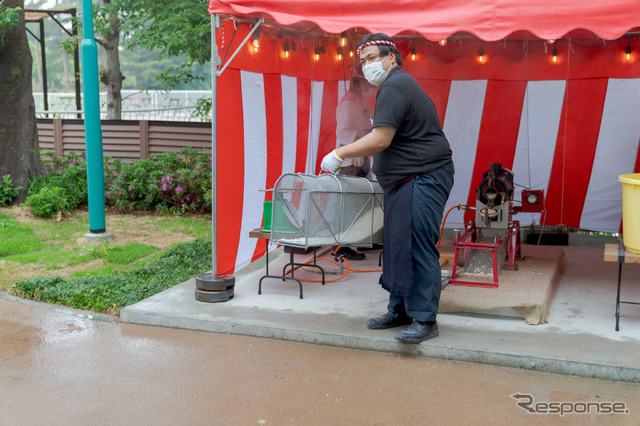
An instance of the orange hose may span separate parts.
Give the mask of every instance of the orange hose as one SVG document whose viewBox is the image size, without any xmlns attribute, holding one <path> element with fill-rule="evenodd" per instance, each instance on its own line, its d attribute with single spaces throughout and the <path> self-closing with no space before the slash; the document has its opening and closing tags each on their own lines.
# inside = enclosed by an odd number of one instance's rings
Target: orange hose
<svg viewBox="0 0 640 426">
<path fill-rule="evenodd" d="M 336 278 L 329 280 L 325 279 L 324 281 L 325 283 L 337 281 L 345 277 L 348 273 L 350 269 L 350 265 L 347 259 L 343 259 L 347 264 L 345 271 L 342 275 Z M 298 265 L 288 272 L 285 276 L 290 274 L 293 271 L 301 267 L 305 264 L 311 263 L 313 259 L 306 260 L 302 265 Z M 298 280 L 308 282 L 321 283 L 323 280 L 315 280 L 309 279 L 297 278 Z M 339 266 L 338 262 L 328 258 L 318 258 L 315 260 L 326 260 L 335 264 Z"/>
<path fill-rule="evenodd" d="M 454 205 L 456 206 L 452 206 L 447 212 L 442 223 L 439 237 L 438 241 L 436 245 L 437 249 L 439 247 L 442 237 L 445 223 L 450 212 L 455 208 L 456 208 L 460 209 L 462 205 Z"/>
<path fill-rule="evenodd" d="M 362 273 L 367 272 L 382 272 L 382 269 L 376 270 L 359 270 L 351 269 L 350 263 L 347 259 L 343 258 L 346 263 L 346 267 L 344 273 L 338 277 L 330 280 L 325 279 L 325 283 L 338 281 L 346 276 L 350 272 L 358 272 Z M 311 263 L 314 259 L 309 259 L 304 261 L 302 265 L 295 266 L 292 270 L 284 275 L 289 275 L 291 272 L 296 270 L 304 265 Z M 306 279 L 300 278 L 296 278 L 301 281 L 308 282 L 320 283 L 323 281 L 321 280 Z M 339 266 L 339 263 L 331 259 L 322 257 L 315 260 L 325 260 L 335 264 Z"/>
</svg>

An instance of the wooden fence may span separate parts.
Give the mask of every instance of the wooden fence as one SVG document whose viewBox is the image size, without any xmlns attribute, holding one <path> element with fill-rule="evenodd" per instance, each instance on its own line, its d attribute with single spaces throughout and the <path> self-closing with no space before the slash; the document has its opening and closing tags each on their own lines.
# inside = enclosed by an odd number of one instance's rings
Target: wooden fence
<svg viewBox="0 0 640 426">
<path fill-rule="evenodd" d="M 135 121 L 122 121 L 106 120 L 101 122 L 104 156 L 126 160 L 145 159 L 152 154 L 179 150 L 184 147 L 192 147 L 198 149 L 206 149 L 207 153 L 211 154 L 211 123 L 149 121 L 145 120 Z M 49 151 L 53 151 L 58 157 L 73 152 L 85 152 L 85 144 L 84 121 L 71 119 L 37 119 L 37 123 L 40 148 Z"/>
</svg>

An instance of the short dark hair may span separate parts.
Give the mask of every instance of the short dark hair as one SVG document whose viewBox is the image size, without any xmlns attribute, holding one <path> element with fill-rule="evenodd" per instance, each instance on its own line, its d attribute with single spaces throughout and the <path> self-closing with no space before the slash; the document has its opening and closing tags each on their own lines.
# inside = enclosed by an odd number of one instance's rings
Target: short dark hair
<svg viewBox="0 0 640 426">
<path fill-rule="evenodd" d="M 382 56 L 385 56 L 392 52 L 396 57 L 396 61 L 398 65 L 402 66 L 402 58 L 399 51 L 395 47 L 383 44 L 379 44 L 381 45 L 377 45 Z M 359 44 L 359 47 L 366 43 L 370 41 L 383 40 L 391 42 L 394 42 L 392 38 L 387 35 L 383 33 L 376 33 L 374 34 L 368 34 L 362 38 Z"/>
</svg>

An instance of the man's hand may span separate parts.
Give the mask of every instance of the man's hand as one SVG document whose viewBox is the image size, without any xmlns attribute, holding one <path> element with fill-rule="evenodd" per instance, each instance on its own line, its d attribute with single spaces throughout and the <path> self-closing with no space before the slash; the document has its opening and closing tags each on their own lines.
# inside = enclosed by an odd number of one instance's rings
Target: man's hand
<svg viewBox="0 0 640 426">
<path fill-rule="evenodd" d="M 365 161 L 364 157 L 362 157 L 352 158 L 351 162 L 354 167 L 358 167 L 359 168 L 364 166 Z"/>
<path fill-rule="evenodd" d="M 321 170 L 328 172 L 333 173 L 337 172 L 341 165 L 344 160 L 337 155 L 335 149 L 333 151 L 326 155 L 323 159 L 321 163 Z"/>
</svg>

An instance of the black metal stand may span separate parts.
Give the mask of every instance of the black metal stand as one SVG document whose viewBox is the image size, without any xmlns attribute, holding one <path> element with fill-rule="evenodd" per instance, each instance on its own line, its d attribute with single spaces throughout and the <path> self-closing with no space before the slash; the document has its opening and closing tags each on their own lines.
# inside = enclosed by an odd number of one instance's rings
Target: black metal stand
<svg viewBox="0 0 640 426">
<path fill-rule="evenodd" d="M 266 278 L 271 278 L 282 279 L 282 281 L 288 280 L 292 280 L 298 283 L 300 291 L 300 299 L 303 299 L 303 290 L 301 281 L 294 276 L 295 266 L 305 266 L 314 267 L 320 270 L 322 275 L 322 285 L 325 285 L 325 273 L 322 267 L 316 264 L 317 259 L 316 255 L 317 249 L 316 247 L 313 248 L 314 258 L 313 263 L 309 264 L 305 263 L 298 263 L 294 262 L 294 253 L 292 249 L 290 252 L 290 262 L 284 265 L 282 275 L 269 275 L 269 259 L 268 255 L 269 253 L 268 249 L 269 239 L 267 239 L 267 248 L 265 256 L 266 260 L 266 274 L 260 278 L 259 283 L 258 294 L 261 295 L 261 287 L 262 281 Z M 291 267 L 290 278 L 286 272 L 288 267 Z"/>
<path fill-rule="evenodd" d="M 618 271 L 617 294 L 616 303 L 616 320 L 615 331 L 619 331 L 620 305 L 621 304 L 629 304 L 640 305 L 640 303 L 638 302 L 624 301 L 620 300 L 621 286 L 621 280 L 622 266 L 625 261 L 625 254 L 626 250 L 624 245 L 622 241 L 620 241 L 618 247 L 618 262 L 619 266 Z"/>
</svg>

